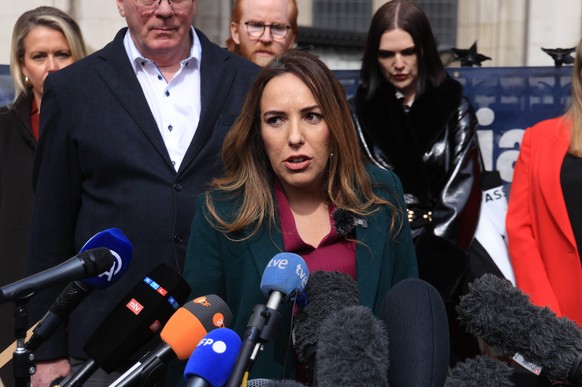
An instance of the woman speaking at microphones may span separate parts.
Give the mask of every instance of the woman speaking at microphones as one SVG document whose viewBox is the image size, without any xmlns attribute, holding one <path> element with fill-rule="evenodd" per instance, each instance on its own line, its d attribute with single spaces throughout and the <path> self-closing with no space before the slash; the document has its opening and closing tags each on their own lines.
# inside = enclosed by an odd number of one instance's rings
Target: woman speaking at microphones
<svg viewBox="0 0 582 387">
<path fill-rule="evenodd" d="M 314 55 L 300 50 L 291 50 L 264 68 L 249 91 L 241 114 L 226 137 L 222 151 L 226 175 L 212 182 L 212 189 L 198 198 L 196 215 L 192 225 L 184 273 L 195 294 L 215 293 L 227 302 L 234 315 L 233 329 L 242 335 L 253 307 L 267 301 L 260 289 L 261 277 L 272 257 L 283 251 L 300 255 L 305 261 L 309 271 L 339 271 L 351 276 L 358 284 L 360 303 L 380 315 L 384 296 L 391 287 L 402 279 L 417 276 L 417 265 L 400 182 L 395 174 L 364 163 L 353 126 L 343 88 L 325 64 Z M 266 344 L 254 363 L 250 378 L 288 379 L 295 377 L 296 365 L 292 354 L 291 333 L 292 304 L 283 304 L 278 309 L 282 316 L 273 338 Z"/>
</svg>

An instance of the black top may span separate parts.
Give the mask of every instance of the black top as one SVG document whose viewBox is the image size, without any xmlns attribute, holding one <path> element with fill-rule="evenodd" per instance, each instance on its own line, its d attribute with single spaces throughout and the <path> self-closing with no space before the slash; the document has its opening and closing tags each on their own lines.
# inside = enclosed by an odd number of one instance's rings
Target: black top
<svg viewBox="0 0 582 387">
<path fill-rule="evenodd" d="M 560 176 L 562 189 L 568 214 L 573 231 L 577 246 L 582 246 L 582 202 L 580 199 L 582 196 L 582 158 L 577 157 L 570 154 L 567 152 L 562 165 Z"/>
</svg>

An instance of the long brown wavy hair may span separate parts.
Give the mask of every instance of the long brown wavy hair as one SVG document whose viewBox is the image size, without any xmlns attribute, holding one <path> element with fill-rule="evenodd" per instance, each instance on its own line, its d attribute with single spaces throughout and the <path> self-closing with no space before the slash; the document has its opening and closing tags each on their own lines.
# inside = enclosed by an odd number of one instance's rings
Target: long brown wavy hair
<svg viewBox="0 0 582 387">
<path fill-rule="evenodd" d="M 335 155 L 329 159 L 322 189 L 323 197 L 330 204 L 358 215 L 366 215 L 377 210 L 383 205 L 392 210 L 391 233 L 394 234 L 395 225 L 403 209 L 398 209 L 389 201 L 381 198 L 373 192 L 371 179 L 365 169 L 344 90 L 334 75 L 321 60 L 309 52 L 293 49 L 271 62 L 260 73 L 247 94 L 241 113 L 226 137 L 222 149 L 222 156 L 225 172 L 224 176 L 213 180 L 212 187 L 222 193 L 220 200 L 237 200 L 241 203 L 236 213 L 223 216 L 217 212 L 212 200 L 219 200 L 213 195 L 206 193 L 206 203 L 212 217 L 211 222 L 216 228 L 227 234 L 245 232 L 249 238 L 267 221 L 271 225 L 275 224 L 276 204 L 273 194 L 273 171 L 267 155 L 261 135 L 260 118 L 260 103 L 265 87 L 273 78 L 286 74 L 293 74 L 309 87 L 321 109 L 323 117 L 329 129 L 330 137 L 330 148 Z"/>
</svg>

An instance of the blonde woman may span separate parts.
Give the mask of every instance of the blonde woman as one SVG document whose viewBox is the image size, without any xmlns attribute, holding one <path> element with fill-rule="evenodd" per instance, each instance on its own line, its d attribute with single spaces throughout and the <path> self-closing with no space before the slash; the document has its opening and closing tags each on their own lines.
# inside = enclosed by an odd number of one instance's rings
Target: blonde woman
<svg viewBox="0 0 582 387">
<path fill-rule="evenodd" d="M 506 224 L 510 256 L 514 270 L 517 286 L 530 296 L 533 303 L 542 307 L 550 307 L 558 316 L 566 316 L 582 326 L 582 269 L 579 247 L 582 243 L 582 207 L 580 199 L 582 195 L 582 112 L 582 40 L 577 48 L 572 77 L 572 104 L 563 116 L 543 121 L 526 130 L 521 145 L 519 157 L 516 164 L 512 183 Z"/>
<path fill-rule="evenodd" d="M 39 132 L 39 114 L 42 100 L 44 80 L 48 74 L 69 65 L 85 56 L 86 50 L 82 35 L 78 25 L 69 15 L 53 7 L 43 6 L 26 12 L 19 17 L 13 29 L 10 68 L 16 98 L 12 104 L 0 109 L 0 263 L 4 269 L 0 271 L 0 285 L 4 285 L 25 277 L 25 264 L 27 256 L 33 202 L 32 169 Z M 1 347 L 14 339 L 12 312 L 11 305 L 7 304 L 0 309 L 0 315 L 8 317 L 0 319 Z M 12 368 L 4 367 L 7 371 Z"/>
</svg>

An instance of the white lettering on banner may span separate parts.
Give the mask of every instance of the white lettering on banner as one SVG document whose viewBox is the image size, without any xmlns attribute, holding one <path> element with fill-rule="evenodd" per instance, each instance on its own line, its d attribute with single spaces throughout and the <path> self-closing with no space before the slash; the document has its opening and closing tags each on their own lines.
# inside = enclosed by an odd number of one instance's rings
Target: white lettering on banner
<svg viewBox="0 0 582 387">
<path fill-rule="evenodd" d="M 502 187 L 497 187 L 483 192 L 483 202 L 485 203 L 494 201 L 499 200 L 505 198 L 506 194 L 505 193 L 505 189 L 502 185 Z"/>
<path fill-rule="evenodd" d="M 503 133 L 499 138 L 498 144 L 495 144 L 494 129 L 486 129 L 484 130 L 478 130 L 480 148 L 486 170 L 498 170 L 503 181 L 508 182 L 512 182 L 514 167 L 519 154 L 519 149 L 525 129 L 511 129 Z M 499 154 L 494 163 L 494 149 L 499 149 Z"/>
</svg>

